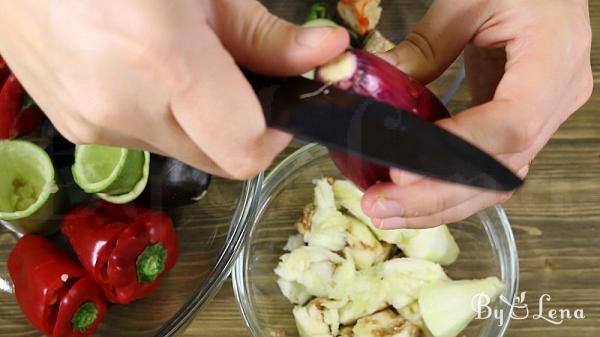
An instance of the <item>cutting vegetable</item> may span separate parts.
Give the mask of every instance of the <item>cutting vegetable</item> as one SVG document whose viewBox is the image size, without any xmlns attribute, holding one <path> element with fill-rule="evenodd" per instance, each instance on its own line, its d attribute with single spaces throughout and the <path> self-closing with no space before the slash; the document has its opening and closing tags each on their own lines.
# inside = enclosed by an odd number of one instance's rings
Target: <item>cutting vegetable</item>
<svg viewBox="0 0 600 337">
<path fill-rule="evenodd" d="M 63 2 L 49 14 L 47 0 L 5 1 L 0 4 L 0 53 L 23 86 L 62 133 L 73 142 L 115 145 L 169 155 L 210 173 L 243 180 L 266 168 L 291 139 L 290 135 L 267 127 L 259 102 L 237 66 L 266 75 L 288 76 L 302 74 L 335 58 L 347 48 L 350 41 L 347 29 L 340 27 L 296 26 L 273 16 L 255 0 L 200 1 L 172 4 L 159 1 L 134 1 L 124 5 L 116 0 L 96 3 Z M 468 1 L 459 3 L 437 0 L 405 41 L 381 56 L 417 81 L 425 84 L 438 76 L 464 50 L 474 106 L 451 117 L 438 120 L 436 124 L 475 144 L 523 178 L 526 174 L 530 163 L 561 124 L 589 98 L 592 88 L 590 57 L 591 37 L 587 1 Z M 510 192 L 487 191 L 423 177 L 396 169 L 389 169 L 390 181 L 368 187 L 363 199 L 363 211 L 381 228 L 431 227 L 461 219 L 485 207 L 509 199 Z M 364 38 L 377 35 L 373 30 L 380 14 L 379 1 L 343 0 L 337 9 L 351 30 Z"/>
</svg>

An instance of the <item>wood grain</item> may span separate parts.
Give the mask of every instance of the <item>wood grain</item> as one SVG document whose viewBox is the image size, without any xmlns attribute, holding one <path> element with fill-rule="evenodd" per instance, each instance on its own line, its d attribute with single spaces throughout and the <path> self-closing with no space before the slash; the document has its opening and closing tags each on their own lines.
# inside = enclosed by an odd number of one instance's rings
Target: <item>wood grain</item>
<svg viewBox="0 0 600 337">
<path fill-rule="evenodd" d="M 532 315 L 539 312 L 538 299 L 544 293 L 551 295 L 551 301 L 544 304 L 544 313 L 551 309 L 583 309 L 586 317 L 582 320 L 569 320 L 560 325 L 554 325 L 542 320 L 527 319 L 513 321 L 507 335 L 511 337 L 562 337 L 566 336 L 589 337 L 600 337 L 600 89 L 596 88 L 590 101 L 564 124 L 533 163 L 526 185 L 505 206 L 515 233 L 520 258 L 521 290 L 527 292 L 527 303 Z M 192 322 L 184 336 L 248 336 L 232 292 L 231 283 L 227 282 L 211 304 Z M 592 65 L 596 87 L 600 84 L 600 45 L 598 40 L 600 35 L 600 1 L 593 0 L 589 2 L 594 36 L 592 51 Z M 464 101 L 455 103 L 465 105 L 468 96 L 463 90 L 456 96 Z"/>
</svg>

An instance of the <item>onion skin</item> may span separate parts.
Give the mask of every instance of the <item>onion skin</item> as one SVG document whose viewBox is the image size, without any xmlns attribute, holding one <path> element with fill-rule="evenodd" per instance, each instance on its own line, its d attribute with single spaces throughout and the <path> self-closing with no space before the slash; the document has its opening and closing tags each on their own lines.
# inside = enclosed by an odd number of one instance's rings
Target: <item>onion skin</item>
<svg viewBox="0 0 600 337">
<path fill-rule="evenodd" d="M 381 101 L 403 110 L 411 112 L 417 116 L 432 122 L 451 116 L 449 112 L 438 98 L 424 86 L 389 63 L 375 55 L 365 51 L 356 49 L 350 49 L 329 64 L 323 65 L 316 70 L 316 79 L 326 83 L 331 83 L 342 90 L 350 90 L 354 93 Z M 344 176 L 364 190 L 377 183 L 391 181 L 388 168 L 368 161 L 339 150 L 329 149 L 330 155 L 335 164 Z M 340 64 L 345 62 L 353 66 L 337 67 L 345 71 L 332 77 L 331 64 Z"/>
</svg>

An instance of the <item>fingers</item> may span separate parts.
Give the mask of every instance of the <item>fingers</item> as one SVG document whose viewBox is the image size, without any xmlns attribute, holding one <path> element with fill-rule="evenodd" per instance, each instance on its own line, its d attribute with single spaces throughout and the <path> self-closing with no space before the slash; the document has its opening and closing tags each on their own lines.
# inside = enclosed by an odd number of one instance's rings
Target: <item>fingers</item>
<svg viewBox="0 0 600 337">
<path fill-rule="evenodd" d="M 478 29 L 491 15 L 489 2 L 472 0 L 462 1 L 454 1 L 436 0 L 431 6 L 425 15 L 403 42 L 390 51 L 381 56 L 422 83 L 427 83 L 436 78 L 455 60 Z"/>
<path fill-rule="evenodd" d="M 218 0 L 212 1 L 215 20 L 210 22 L 225 47 L 239 64 L 256 72 L 272 75 L 297 75 L 324 63 L 343 52 L 349 46 L 349 38 L 345 29 L 325 27 L 319 28 L 303 28 L 292 24 L 273 15 L 256 0 L 234 1 L 226 1 Z"/>
<path fill-rule="evenodd" d="M 391 218 L 405 218 L 424 217 L 433 215 L 455 207 L 478 196 L 487 194 L 502 195 L 495 192 L 427 178 L 424 178 L 415 183 L 404 187 L 399 187 L 394 183 L 384 183 L 376 185 L 367 190 L 362 200 L 362 205 L 365 212 L 369 217 L 382 219 Z M 528 172 L 529 164 L 520 169 L 517 173 L 519 177 L 524 178 Z"/>
<path fill-rule="evenodd" d="M 374 225 L 379 228 L 384 229 L 415 228 L 413 229 L 430 228 L 445 224 L 456 222 L 466 218 L 474 214 L 483 209 L 496 204 L 500 204 L 508 200 L 512 194 L 499 194 L 492 192 L 485 192 L 477 195 L 465 202 L 437 213 L 425 216 L 408 218 L 402 218 L 396 217 L 384 219 L 374 219 Z"/>
<path fill-rule="evenodd" d="M 455 206 L 471 198 L 475 195 L 482 193 L 480 189 L 429 179 L 424 179 L 417 183 L 401 188 L 392 183 L 384 183 L 375 185 L 369 189 L 364 201 L 366 215 L 376 218 L 401 217 L 415 217 L 433 214 Z M 380 196 L 373 199 L 373 195 Z"/>
<path fill-rule="evenodd" d="M 231 177 L 238 179 L 246 179 L 254 176 L 269 165 L 278 152 L 283 150 L 291 140 L 291 136 L 274 130 L 267 129 L 261 107 L 250 86 L 230 55 L 221 47 L 216 37 L 211 34 L 203 38 L 204 43 L 201 49 L 190 52 L 190 60 L 199 59 L 202 63 L 191 67 L 192 74 L 173 95 L 170 106 L 175 119 L 191 140 L 214 162 Z"/>
</svg>

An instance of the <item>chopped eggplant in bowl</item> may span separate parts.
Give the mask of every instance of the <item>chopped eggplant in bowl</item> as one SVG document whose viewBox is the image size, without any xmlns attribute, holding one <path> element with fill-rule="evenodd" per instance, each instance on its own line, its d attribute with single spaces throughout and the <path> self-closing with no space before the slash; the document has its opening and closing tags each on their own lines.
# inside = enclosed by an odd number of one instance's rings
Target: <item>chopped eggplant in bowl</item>
<svg viewBox="0 0 600 337">
<path fill-rule="evenodd" d="M 14 140 L 0 140 L 0 184 L 0 336 L 82 336 L 163 337 L 180 335 L 199 310 L 205 306 L 227 278 L 249 230 L 249 221 L 258 198 L 261 176 L 246 182 L 234 181 L 212 177 L 177 160 L 131 149 L 91 145 L 73 145 L 61 136 L 47 120 L 31 137 Z"/>
<path fill-rule="evenodd" d="M 508 320 L 501 321 L 486 314 L 486 307 L 507 311 L 517 291 L 518 275 L 518 257 L 509 222 L 501 207 L 493 207 L 463 221 L 425 230 L 408 229 L 387 231 L 375 229 L 360 208 L 361 190 L 342 175 L 331 158 L 327 149 L 319 145 L 312 144 L 299 149 L 271 171 L 265 180 L 259 206 L 248 242 L 236 264 L 233 275 L 234 288 L 245 322 L 253 336 L 289 336 L 312 337 L 320 336 L 387 337 L 399 336 L 470 337 L 502 336 L 508 327 Z M 486 319 L 477 319 L 473 303 L 480 303 L 481 313 Z"/>
</svg>

